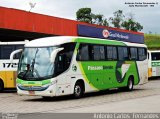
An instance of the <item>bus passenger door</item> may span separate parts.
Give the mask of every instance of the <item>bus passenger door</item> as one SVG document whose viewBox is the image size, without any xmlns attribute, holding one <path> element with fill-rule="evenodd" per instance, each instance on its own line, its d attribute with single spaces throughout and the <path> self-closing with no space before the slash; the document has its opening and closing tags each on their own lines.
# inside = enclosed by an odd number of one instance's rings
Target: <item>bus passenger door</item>
<svg viewBox="0 0 160 119">
<path fill-rule="evenodd" d="M 58 92 L 59 94 L 57 95 L 63 95 L 70 94 L 71 92 L 71 77 L 72 77 L 69 69 L 71 62 L 74 49 L 75 45 L 74 43 L 65 43 L 67 44 L 63 44 L 62 47 L 65 49 L 61 51 L 57 54 L 56 62 L 55 67 L 56 65 L 56 74 L 58 77 L 57 76 L 58 80 Z"/>
</svg>

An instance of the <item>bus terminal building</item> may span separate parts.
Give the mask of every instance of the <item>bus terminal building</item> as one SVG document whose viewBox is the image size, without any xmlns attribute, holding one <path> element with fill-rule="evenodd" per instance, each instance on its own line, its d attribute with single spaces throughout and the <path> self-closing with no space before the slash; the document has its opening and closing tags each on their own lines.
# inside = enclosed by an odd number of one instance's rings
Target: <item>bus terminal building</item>
<svg viewBox="0 0 160 119">
<path fill-rule="evenodd" d="M 30 40 L 38 38 L 46 37 L 51 36 L 78 36 L 87 37 L 102 38 L 106 39 L 123 41 L 137 43 L 143 44 L 144 42 L 144 34 L 142 33 L 129 31 L 110 27 L 94 25 L 95 24 L 89 24 L 72 20 L 61 18 L 50 16 L 35 13 L 14 9 L 10 8 L 0 7 L 0 40 L 1 42 L 14 41 L 19 41 Z"/>
<path fill-rule="evenodd" d="M 53 96 L 71 94 L 74 92 L 75 96 L 80 97 L 85 91 L 94 91 L 117 87 L 127 86 L 131 91 L 133 88 L 133 84 L 144 83 L 147 81 L 147 61 L 147 49 L 145 44 L 144 46 L 144 34 L 142 33 L 124 30 L 125 29 L 120 29 L 92 24 L 85 23 L 67 19 L 50 16 L 34 13 L 8 8 L 0 7 L 0 79 L 0 91 L 6 88 L 13 88 L 18 85 L 18 94 L 32 94 L 32 90 L 35 95 L 42 95 Z M 72 76 L 66 79 L 61 77 L 65 77 L 68 76 Z M 18 52 L 22 52 L 21 58 Z M 58 78 L 62 80 L 57 83 Z M 42 82 L 47 80 L 47 84 Z M 111 75 L 105 75 L 111 72 Z M 43 38 L 51 36 L 51 38 Z M 12 62 L 14 58 L 15 55 L 15 61 Z M 17 75 L 17 67 L 19 72 Z M 99 73 L 95 72 L 99 69 Z M 71 75 L 75 74 L 75 78 Z M 70 85 L 66 84 L 66 80 Z M 107 84 L 112 84 L 111 87 Z M 64 36 L 62 37 L 55 37 L 57 36 Z M 129 71 L 131 73 L 125 73 Z M 29 40 L 31 41 L 26 44 Z M 87 83 L 87 79 L 89 79 Z M 36 39 L 41 38 L 43 39 Z"/>
</svg>

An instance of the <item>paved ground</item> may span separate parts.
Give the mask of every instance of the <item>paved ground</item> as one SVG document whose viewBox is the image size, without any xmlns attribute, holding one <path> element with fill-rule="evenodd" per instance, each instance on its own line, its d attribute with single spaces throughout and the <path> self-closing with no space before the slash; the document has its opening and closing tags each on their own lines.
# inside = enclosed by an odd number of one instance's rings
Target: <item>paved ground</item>
<svg viewBox="0 0 160 119">
<path fill-rule="evenodd" d="M 129 113 L 134 112 L 141 113 L 139 112 L 152 113 L 150 112 L 155 113 L 159 113 L 160 111 L 160 102 L 159 98 L 160 100 L 160 95 L 153 95 L 155 96 L 150 96 L 139 98 L 127 100 L 114 102 L 109 103 L 105 103 L 98 105 L 93 105 L 86 107 L 70 109 L 62 111 L 60 112 L 72 113 L 76 113 L 80 112 L 85 113 L 89 112 L 94 113 L 100 112 L 103 113 L 109 112 L 110 113 L 115 113 L 113 112 L 120 113 Z"/>
<path fill-rule="evenodd" d="M 121 92 L 117 90 L 113 90 L 106 92 L 102 92 L 86 94 L 84 98 L 78 99 L 73 99 L 69 96 L 53 98 L 51 99 L 45 100 L 40 97 L 32 96 L 19 96 L 13 91 L 6 91 L 0 94 L 0 112 L 7 113 L 31 113 L 42 112 L 46 113 L 49 112 L 53 113 L 70 112 L 86 112 L 84 113 L 91 112 L 160 112 L 160 80 L 156 79 L 158 80 L 153 79 L 155 80 L 150 80 L 149 83 L 145 84 L 146 85 L 135 86 L 134 90 L 131 92 Z"/>
</svg>

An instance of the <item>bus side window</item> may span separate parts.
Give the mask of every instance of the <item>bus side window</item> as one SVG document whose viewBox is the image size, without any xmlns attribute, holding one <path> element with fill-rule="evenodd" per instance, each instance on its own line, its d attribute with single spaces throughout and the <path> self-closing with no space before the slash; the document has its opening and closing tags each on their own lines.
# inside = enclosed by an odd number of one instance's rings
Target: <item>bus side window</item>
<svg viewBox="0 0 160 119">
<path fill-rule="evenodd" d="M 0 47 L 0 59 L 2 59 L 1 56 L 2 52 L 1 54 L 2 49 L 1 51 L 1 44 Z"/>
<path fill-rule="evenodd" d="M 1 59 L 9 59 L 10 57 L 11 52 L 14 51 L 14 45 L 2 45 L 1 48 Z"/>
<path fill-rule="evenodd" d="M 126 47 L 118 47 L 118 56 L 119 60 L 128 60 L 129 58 L 128 48 Z"/>
<path fill-rule="evenodd" d="M 24 45 L 16 45 L 14 50 L 21 49 L 25 48 L 24 47 Z M 22 52 L 18 53 L 15 55 L 16 60 L 17 59 L 19 59 L 21 55 Z"/>
<path fill-rule="evenodd" d="M 97 45 L 93 45 L 93 57 L 94 55 L 93 60 L 97 61 L 101 60 L 105 60 L 105 51 L 104 46 Z"/>
<path fill-rule="evenodd" d="M 79 61 L 88 61 L 90 59 L 89 56 L 89 45 L 87 44 L 80 44 L 80 46 L 78 50 L 77 59 Z"/>
<path fill-rule="evenodd" d="M 106 54 L 107 58 L 106 56 L 107 60 L 117 60 L 117 48 L 113 46 L 107 46 L 106 49 Z"/>
<path fill-rule="evenodd" d="M 147 57 L 147 50 L 144 48 L 138 48 L 138 52 L 139 60 L 142 61 L 146 59 Z"/>
<path fill-rule="evenodd" d="M 64 48 L 64 49 L 57 54 L 56 61 L 55 60 L 56 64 L 55 63 L 56 67 L 55 65 L 56 68 L 56 75 L 58 75 L 63 72 L 67 70 L 69 68 L 72 58 L 75 47 L 75 43 L 67 43 L 60 46 Z"/>
<path fill-rule="evenodd" d="M 131 57 L 130 55 L 130 60 L 137 60 L 138 59 L 137 48 L 130 48 L 130 53 Z"/>
</svg>

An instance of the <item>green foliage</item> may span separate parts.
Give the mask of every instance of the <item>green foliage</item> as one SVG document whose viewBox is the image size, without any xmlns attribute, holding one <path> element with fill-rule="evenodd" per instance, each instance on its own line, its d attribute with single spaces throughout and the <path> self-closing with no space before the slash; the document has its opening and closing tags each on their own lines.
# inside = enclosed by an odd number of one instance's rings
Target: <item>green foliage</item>
<svg viewBox="0 0 160 119">
<path fill-rule="evenodd" d="M 120 28 L 121 28 L 121 25 L 125 16 L 123 15 L 123 11 L 121 10 L 119 10 L 113 13 L 114 15 L 114 17 L 110 17 L 110 19 L 111 23 L 115 26 L 113 27 Z"/>
<path fill-rule="evenodd" d="M 105 17 L 101 14 L 92 14 L 92 23 L 95 24 L 99 25 L 108 26 L 109 25 L 106 18 L 103 18 Z"/>
<path fill-rule="evenodd" d="M 103 24 L 101 25 L 105 26 L 109 26 L 109 24 L 106 18 L 103 20 Z"/>
<path fill-rule="evenodd" d="M 81 8 L 76 12 L 77 20 L 79 21 L 88 23 L 92 23 L 92 19 L 91 8 Z"/>
<path fill-rule="evenodd" d="M 114 16 L 109 18 L 109 22 L 110 20 L 112 25 L 113 24 L 114 27 L 119 28 L 123 28 L 127 30 L 136 31 L 140 31 L 144 28 L 143 27 L 140 23 L 136 22 L 133 18 L 133 14 L 131 13 L 130 12 L 130 17 L 125 20 L 125 17 L 122 10 L 119 10 L 113 13 Z M 101 14 L 96 14 L 92 13 L 92 12 L 91 8 L 80 8 L 76 13 L 77 20 L 83 22 L 94 24 L 106 26 L 110 26 L 109 25 L 107 18 L 103 17 L 105 16 Z"/>
<path fill-rule="evenodd" d="M 140 23 L 136 22 L 132 19 L 129 19 L 127 20 L 122 23 L 122 27 L 126 29 L 126 30 L 137 31 L 135 32 L 140 31 L 144 28 L 143 27 Z"/>
<path fill-rule="evenodd" d="M 109 25 L 106 18 L 103 18 L 105 17 L 101 14 L 94 14 L 91 12 L 91 8 L 81 8 L 76 12 L 77 20 L 79 21 L 89 23 L 100 25 L 108 26 Z"/>
<path fill-rule="evenodd" d="M 144 35 L 145 41 L 146 46 L 147 44 L 148 49 L 153 50 L 159 49 L 160 51 L 160 35 L 150 34 L 146 34 Z"/>
</svg>

